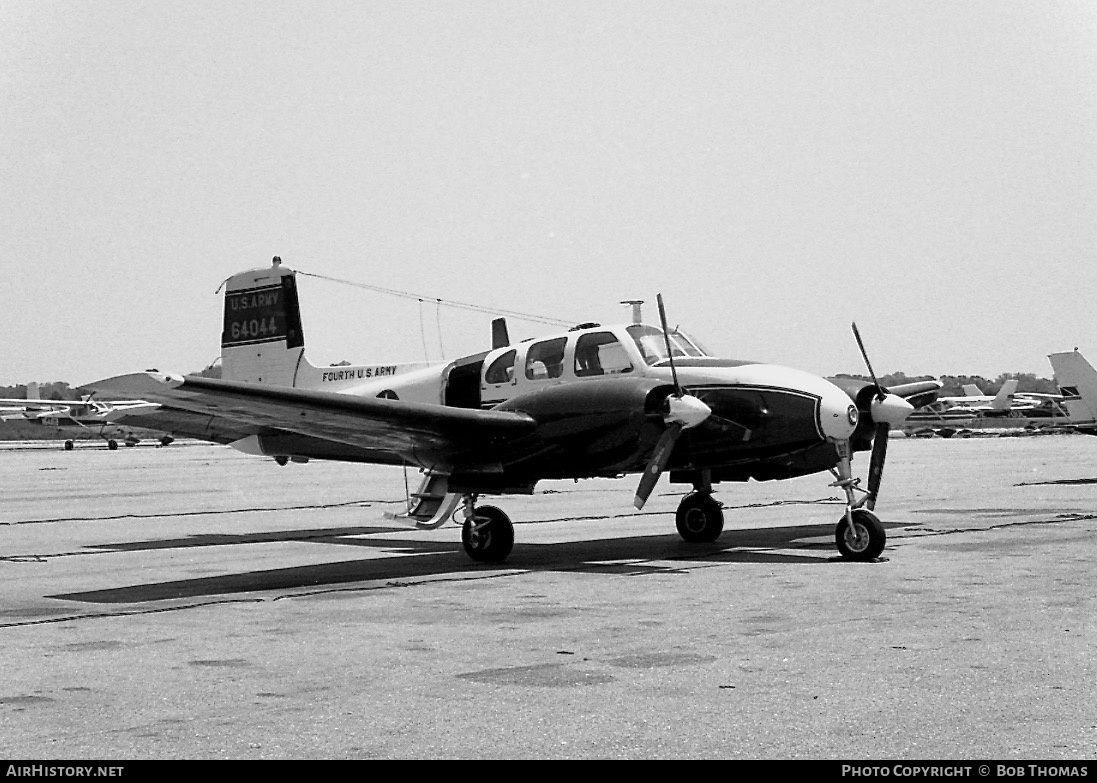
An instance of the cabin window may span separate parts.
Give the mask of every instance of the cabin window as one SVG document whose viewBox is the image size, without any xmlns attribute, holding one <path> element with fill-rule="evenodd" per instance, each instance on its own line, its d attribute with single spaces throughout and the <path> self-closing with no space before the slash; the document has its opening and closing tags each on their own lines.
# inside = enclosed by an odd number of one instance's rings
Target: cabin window
<svg viewBox="0 0 1097 783">
<path fill-rule="evenodd" d="M 559 377 L 562 373 L 564 352 L 567 339 L 566 336 L 534 343 L 527 351 L 525 373 L 527 379 L 534 380 Z"/>
<path fill-rule="evenodd" d="M 494 360 L 488 368 L 485 374 L 485 383 L 490 384 L 499 384 L 508 383 L 513 379 L 514 367 L 516 356 L 516 349 L 511 349 Z"/>
<path fill-rule="evenodd" d="M 628 332 L 640 350 L 645 362 L 650 366 L 669 358 L 666 345 L 667 341 L 662 331 L 653 327 L 645 325 L 633 325 L 626 328 Z M 697 356 L 705 356 L 707 354 L 681 332 L 674 330 L 669 333 L 669 341 L 674 357 Z"/>
<path fill-rule="evenodd" d="M 595 332 L 581 335 L 576 343 L 575 358 L 575 372 L 578 377 L 585 377 L 630 372 L 633 368 L 624 348 L 612 332 Z"/>
</svg>

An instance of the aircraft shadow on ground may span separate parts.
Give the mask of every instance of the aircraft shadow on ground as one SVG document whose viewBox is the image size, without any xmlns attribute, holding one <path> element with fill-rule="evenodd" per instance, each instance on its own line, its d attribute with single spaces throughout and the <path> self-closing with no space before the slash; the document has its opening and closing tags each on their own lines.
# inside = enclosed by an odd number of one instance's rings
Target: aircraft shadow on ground
<svg viewBox="0 0 1097 783">
<path fill-rule="evenodd" d="M 634 576 L 679 572 L 702 564 L 763 563 L 806 565 L 831 563 L 837 556 L 833 541 L 833 525 L 725 530 L 717 543 L 689 545 L 673 533 L 555 543 L 521 543 L 521 525 L 516 526 L 519 540 L 509 558 L 501 564 L 481 564 L 470 561 L 459 544 L 424 540 L 411 531 L 400 537 L 358 538 L 367 533 L 392 532 L 392 528 L 356 527 L 286 531 L 240 535 L 199 535 L 185 538 L 102 545 L 94 548 L 117 552 L 260 543 L 301 541 L 367 547 L 392 551 L 393 555 L 272 569 L 52 595 L 46 597 L 88 603 L 118 604 L 201 598 L 268 591 L 334 588 L 343 585 L 381 586 L 402 580 L 451 576 L 456 579 L 526 571 L 560 571 Z M 826 542 L 806 542 L 801 539 L 826 537 Z M 789 554 L 789 548 L 804 554 Z M 667 562 L 682 564 L 668 567 Z"/>
</svg>

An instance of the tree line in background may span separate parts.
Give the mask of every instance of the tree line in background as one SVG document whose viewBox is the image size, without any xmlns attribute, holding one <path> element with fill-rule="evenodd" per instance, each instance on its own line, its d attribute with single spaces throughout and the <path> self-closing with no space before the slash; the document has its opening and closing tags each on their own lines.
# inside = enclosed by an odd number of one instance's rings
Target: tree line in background
<svg viewBox="0 0 1097 783">
<path fill-rule="evenodd" d="M 1018 379 L 1018 392 L 1059 394 L 1055 380 L 1037 377 L 1034 373 L 1002 373 L 992 380 L 979 376 L 960 376 L 944 375 L 935 377 L 930 375 L 908 376 L 902 371 L 881 376 L 879 380 L 882 385 L 887 386 L 926 380 L 938 380 L 944 383 L 939 396 L 964 396 L 963 385 L 974 384 L 986 395 L 993 397 L 1007 380 Z M 62 381 L 38 384 L 42 400 L 79 400 L 81 396 L 79 390 Z M 26 385 L 0 387 L 0 398 L 26 399 Z M 221 371 L 219 362 L 215 362 L 202 370 L 191 374 L 203 377 L 220 377 Z M 837 377 L 871 380 L 868 376 L 840 373 Z"/>
</svg>

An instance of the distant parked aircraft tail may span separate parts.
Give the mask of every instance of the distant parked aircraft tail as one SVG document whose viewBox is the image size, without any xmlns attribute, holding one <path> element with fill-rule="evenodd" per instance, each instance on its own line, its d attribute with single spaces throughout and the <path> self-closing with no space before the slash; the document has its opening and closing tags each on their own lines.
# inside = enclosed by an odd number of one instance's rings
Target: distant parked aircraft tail
<svg viewBox="0 0 1097 783">
<path fill-rule="evenodd" d="M 1066 410 L 1072 424 L 1087 424 L 1097 426 L 1097 370 L 1076 350 L 1070 352 L 1054 353 L 1049 356 L 1057 384 L 1063 397 L 1062 405 Z"/>
<path fill-rule="evenodd" d="M 990 404 L 989 408 L 993 411 L 1007 411 L 1012 408 L 1013 396 L 1016 391 L 1018 384 L 1018 379 L 1010 379 L 1005 381 L 999 391 Z"/>
</svg>

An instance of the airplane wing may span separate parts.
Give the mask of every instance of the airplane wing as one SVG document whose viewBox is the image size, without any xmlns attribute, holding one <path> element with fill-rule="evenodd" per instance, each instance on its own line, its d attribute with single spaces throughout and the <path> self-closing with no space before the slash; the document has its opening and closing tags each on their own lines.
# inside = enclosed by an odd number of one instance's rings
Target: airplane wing
<svg viewBox="0 0 1097 783">
<path fill-rule="evenodd" d="M 916 408 L 921 407 L 935 401 L 943 385 L 940 381 L 930 380 L 926 381 L 919 381 L 886 387 L 888 391 L 903 398 Z"/>
<path fill-rule="evenodd" d="M 157 411 L 126 418 L 127 423 L 145 421 L 151 426 L 223 443 L 250 435 L 293 434 L 377 452 L 403 456 L 426 453 L 444 458 L 469 451 L 471 443 L 480 446 L 492 440 L 517 439 L 534 431 L 537 425 L 532 417 L 519 412 L 470 409 L 273 386 L 198 377 L 139 373 L 97 381 L 82 387 L 96 391 L 134 395 L 163 406 Z"/>
<path fill-rule="evenodd" d="M 66 409 L 73 405 L 80 405 L 80 400 L 70 401 L 45 400 L 33 399 L 0 399 L 0 405 L 5 409 L 12 407 L 18 408 L 22 410 L 41 410 Z"/>
<path fill-rule="evenodd" d="M 147 400 L 112 400 L 108 401 L 98 400 L 93 401 L 85 399 L 73 400 L 14 399 L 0 398 L 0 409 L 5 410 L 12 408 L 17 408 L 21 410 L 66 410 L 84 405 L 95 404 L 107 406 L 117 409 L 124 408 L 147 407 L 151 405 Z"/>
<path fill-rule="evenodd" d="M 935 401 L 943 384 L 936 380 L 926 380 L 886 386 L 886 391 L 903 398 L 915 408 L 921 407 Z M 859 397 L 864 394 L 869 394 L 868 389 L 876 389 L 869 381 L 854 376 L 831 377 L 827 379 L 842 388 L 853 397 Z"/>
</svg>

